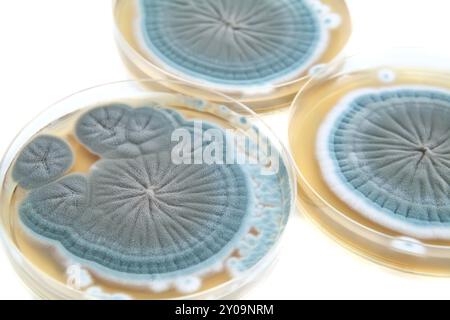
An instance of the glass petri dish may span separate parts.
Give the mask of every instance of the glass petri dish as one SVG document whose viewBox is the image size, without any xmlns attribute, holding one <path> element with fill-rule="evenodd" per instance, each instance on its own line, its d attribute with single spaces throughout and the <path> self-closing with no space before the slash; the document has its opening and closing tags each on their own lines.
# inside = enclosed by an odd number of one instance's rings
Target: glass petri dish
<svg viewBox="0 0 450 320">
<path fill-rule="evenodd" d="M 37 297 L 47 299 L 213 299 L 239 296 L 270 268 L 275 259 L 281 236 L 294 206 L 296 187 L 290 159 L 283 147 L 266 125 L 248 108 L 232 99 L 223 97 L 225 102 L 219 105 L 205 100 L 171 91 L 166 81 L 143 80 L 108 84 L 81 91 L 58 102 L 38 116 L 21 131 L 11 144 L 0 165 L 1 189 L 0 234 L 11 262 L 24 282 Z M 148 86 L 158 85 L 165 90 L 149 91 Z M 223 150 L 214 149 L 220 145 L 220 136 L 223 140 Z M 227 158 L 234 151 L 235 158 Z"/>
<path fill-rule="evenodd" d="M 446 119 L 450 72 L 450 62 L 447 55 L 416 48 L 398 48 L 354 55 L 331 64 L 307 83 L 298 94 L 291 106 L 289 130 L 289 146 L 295 164 L 298 182 L 298 204 L 303 212 L 340 243 L 355 252 L 378 263 L 407 272 L 434 275 L 450 276 L 450 246 L 446 216 L 448 194 L 444 194 L 450 177 L 447 165 L 446 140 L 436 136 L 448 123 Z M 413 148 L 414 143 L 419 143 L 423 147 Z M 422 190 L 414 196 L 415 188 Z"/>
<path fill-rule="evenodd" d="M 147 78 L 176 80 L 181 81 L 170 88 L 186 94 L 190 89 L 189 83 L 223 93 L 244 103 L 256 112 L 272 111 L 289 106 L 292 100 L 310 74 L 317 72 L 323 64 L 330 62 L 339 54 L 349 39 L 351 32 L 351 24 L 348 10 L 345 1 L 337 0 L 285 0 L 276 2 L 266 1 L 242 2 L 236 7 L 234 1 L 203 1 L 194 6 L 180 2 L 174 4 L 156 0 L 115 0 L 114 4 L 115 32 L 119 50 L 128 69 L 137 78 Z M 200 35 L 208 36 L 216 29 L 222 40 L 212 46 L 219 36 L 213 36 L 207 42 L 203 36 L 200 41 L 187 41 Z M 203 99 L 219 102 L 224 101 L 221 96 L 211 93 Z M 160 13 L 164 15 L 164 10 L 170 11 L 171 20 L 158 18 Z M 234 38 L 242 36 L 241 40 Z M 230 46 L 221 49 L 220 46 Z"/>
</svg>

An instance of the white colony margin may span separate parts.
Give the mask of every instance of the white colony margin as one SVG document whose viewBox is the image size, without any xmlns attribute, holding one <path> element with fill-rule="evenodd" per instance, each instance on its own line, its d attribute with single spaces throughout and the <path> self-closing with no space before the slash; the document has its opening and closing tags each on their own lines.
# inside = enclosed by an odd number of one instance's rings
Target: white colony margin
<svg viewBox="0 0 450 320">
<path fill-rule="evenodd" d="M 339 175 L 338 170 L 329 150 L 329 138 L 335 126 L 336 122 L 348 108 L 349 104 L 356 98 L 366 94 L 371 94 L 389 91 L 395 91 L 404 89 L 421 90 L 432 90 L 450 95 L 450 91 L 435 87 L 411 85 L 412 86 L 394 86 L 387 88 L 368 88 L 356 90 L 345 96 L 332 110 L 326 117 L 319 129 L 316 147 L 316 153 L 321 171 L 323 177 L 330 188 L 344 202 L 357 212 L 375 222 L 407 235 L 425 239 L 439 239 L 450 240 L 450 227 L 435 226 L 431 224 L 424 226 L 416 225 L 410 222 L 404 221 L 400 218 L 396 218 L 381 210 L 370 201 L 365 199 L 356 190 L 349 188 Z"/>
<path fill-rule="evenodd" d="M 174 288 L 181 293 L 186 294 L 193 293 L 199 290 L 202 284 L 202 278 L 209 275 L 217 273 L 223 270 L 225 266 L 225 262 L 234 250 L 238 249 L 242 242 L 248 241 L 246 237 L 254 225 L 255 216 L 251 215 L 244 219 L 242 227 L 235 236 L 236 238 L 215 255 L 200 264 L 191 267 L 187 269 L 181 270 L 171 273 L 164 274 L 163 278 L 153 280 L 148 275 L 128 274 L 124 272 L 120 272 L 109 269 L 97 263 L 78 257 L 67 250 L 59 241 L 50 239 L 40 235 L 29 228 L 21 222 L 20 223 L 23 229 L 30 235 L 33 240 L 42 245 L 55 248 L 57 257 L 66 267 L 67 280 L 69 281 L 71 274 L 70 269 L 77 265 L 81 266 L 84 278 L 92 274 L 101 279 L 119 284 L 126 285 L 137 288 L 143 288 L 147 287 L 156 293 L 160 293 L 168 290 Z M 223 257 L 223 260 L 208 267 L 208 261 L 219 255 Z M 105 298 L 103 292 L 96 290 L 100 287 L 89 287 L 84 291 L 90 295 L 90 288 L 96 288 L 95 292 L 98 293 L 97 297 Z M 234 270 L 229 269 L 229 272 L 234 275 L 239 274 Z M 249 206 L 255 206 L 255 200 L 249 203 Z M 248 183 L 251 183 L 251 178 L 248 176 Z M 122 293 L 118 293 L 119 296 L 127 296 Z M 251 200 L 256 197 L 252 193 Z M 255 214 L 256 210 L 252 210 L 252 214 Z M 115 294 L 108 297 L 112 299 Z M 186 272 L 186 274 L 181 275 L 179 274 Z"/>
<path fill-rule="evenodd" d="M 259 168 L 247 168 L 248 172 L 254 171 L 249 179 L 249 183 L 254 185 L 250 190 L 257 190 L 255 194 L 251 196 L 254 198 L 252 215 L 245 220 L 240 233 L 235 236 L 240 239 L 232 243 L 236 244 L 224 249 L 219 254 L 225 257 L 222 261 L 208 267 L 192 272 L 185 270 L 188 274 L 181 276 L 173 276 L 167 273 L 167 279 L 145 280 L 145 275 L 130 278 L 129 274 L 121 276 L 119 272 L 112 271 L 99 265 L 75 256 L 66 250 L 59 242 L 47 239 L 27 229 L 34 239 L 56 248 L 58 256 L 67 267 L 66 272 L 69 278 L 69 270 L 74 266 L 79 266 L 84 278 L 88 279 L 90 273 L 100 278 L 122 284 L 142 288 L 147 287 L 155 293 L 161 293 L 174 288 L 182 294 L 189 294 L 194 293 L 202 287 L 202 278 L 206 276 L 211 275 L 227 270 L 233 279 L 237 279 L 255 266 L 263 267 L 260 263 L 269 263 L 264 258 L 268 255 L 278 239 L 283 221 L 287 214 L 285 206 L 289 204 L 290 196 L 283 193 L 283 186 L 288 187 L 287 171 L 280 179 L 280 195 L 287 197 L 279 200 L 289 201 L 276 204 L 266 204 L 270 201 L 267 196 L 268 189 L 258 189 L 255 185 L 261 187 L 262 182 L 258 179 L 270 179 L 270 176 L 261 176 Z M 108 295 L 102 291 L 101 287 L 93 285 L 87 288 L 84 293 L 98 298 L 113 299 L 126 299 L 127 295 L 122 293 Z M 231 253 L 237 249 L 240 253 L 240 257 L 230 257 Z M 258 236 L 252 235 L 249 230 L 254 229 L 259 232 Z M 269 205 L 278 205 L 278 208 L 271 209 Z M 86 287 L 94 283 L 87 283 L 82 287 Z"/>
<path fill-rule="evenodd" d="M 102 299 L 132 299 L 127 294 L 119 293 L 110 294 L 103 292 L 102 288 L 93 284 L 90 273 L 101 279 L 138 288 L 148 288 L 155 293 L 161 293 L 174 288 L 182 294 L 193 294 L 201 288 L 203 277 L 227 270 L 233 279 L 237 279 L 245 273 L 255 267 L 268 262 L 265 258 L 270 254 L 272 248 L 276 243 L 280 234 L 280 226 L 284 225 L 287 217 L 286 206 L 289 205 L 290 195 L 286 194 L 285 190 L 291 192 L 289 184 L 287 171 L 283 169 L 281 177 L 277 175 L 269 176 L 262 175 L 260 166 L 247 166 L 248 183 L 254 186 L 250 188 L 252 202 L 248 205 L 255 207 L 251 215 L 244 220 L 240 231 L 236 235 L 237 239 L 221 250 L 217 255 L 222 255 L 224 259 L 213 265 L 206 267 L 207 261 L 200 264 L 204 266 L 198 269 L 198 265 L 182 271 L 187 273 L 182 275 L 174 273 L 166 274 L 164 278 L 153 280 L 149 280 L 147 275 L 134 275 L 113 271 L 98 264 L 78 257 L 72 254 L 57 241 L 46 238 L 36 233 L 22 225 L 35 241 L 42 245 L 53 247 L 58 258 L 66 268 L 67 282 L 73 275 L 71 269 L 78 267 L 82 277 L 80 284 L 86 295 Z M 269 203 L 274 190 L 261 188 L 267 179 L 273 179 L 277 177 L 281 196 L 280 203 Z M 216 106 L 216 112 L 225 113 L 239 124 L 247 128 L 248 124 L 243 124 L 238 121 L 241 117 L 222 106 Z M 200 104 L 204 110 L 207 106 L 203 106 L 200 100 L 194 100 L 190 102 L 195 110 Z M 229 257 L 234 250 L 239 250 L 240 257 Z M 254 227 L 260 234 L 254 237 L 250 232 Z M 284 169 L 284 161 L 280 167 Z"/>
<path fill-rule="evenodd" d="M 142 30 L 143 19 L 140 8 L 138 8 L 137 18 L 133 24 L 132 28 L 140 51 L 146 54 L 150 60 L 156 61 L 160 67 L 161 66 L 177 77 L 181 78 L 192 83 L 196 83 L 217 91 L 230 94 L 235 93 L 243 94 L 243 98 L 272 93 L 277 85 L 293 80 L 297 77 L 308 71 L 310 67 L 314 67 L 314 63 L 318 61 L 327 49 L 330 41 L 330 30 L 335 29 L 341 25 L 342 17 L 336 13 L 330 12 L 330 7 L 321 3 L 321 0 L 305 0 L 305 3 L 311 7 L 317 14 L 321 27 L 321 39 L 318 44 L 315 53 L 303 63 L 301 67 L 277 79 L 270 82 L 253 85 L 232 85 L 220 84 L 206 80 L 200 79 L 181 71 L 165 62 L 156 54 L 149 49 L 144 38 Z M 139 1 L 141 0 L 136 0 L 136 5 L 140 7 Z"/>
</svg>

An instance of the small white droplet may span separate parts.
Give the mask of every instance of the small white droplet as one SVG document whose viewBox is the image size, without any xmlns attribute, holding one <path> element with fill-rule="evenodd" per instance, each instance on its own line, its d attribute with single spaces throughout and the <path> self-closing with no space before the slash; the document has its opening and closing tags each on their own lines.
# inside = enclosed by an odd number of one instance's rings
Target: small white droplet
<svg viewBox="0 0 450 320">
<path fill-rule="evenodd" d="M 170 285 L 168 281 L 154 281 L 149 284 L 149 288 L 156 293 L 160 293 L 166 291 L 170 288 Z"/>
<path fill-rule="evenodd" d="M 133 299 L 129 296 L 125 294 L 120 293 L 110 294 L 103 291 L 102 288 L 98 287 L 90 287 L 90 288 L 86 290 L 86 295 L 87 293 L 88 297 L 92 297 L 96 299 L 107 300 L 131 300 Z"/>
<path fill-rule="evenodd" d="M 309 75 L 311 76 L 315 76 L 321 73 L 324 69 L 326 65 L 324 64 L 319 64 L 312 66 L 309 70 Z"/>
<path fill-rule="evenodd" d="M 331 13 L 326 15 L 325 15 L 323 20 L 325 25 L 330 29 L 334 29 L 340 26 L 342 21 L 342 20 L 341 16 L 335 13 Z"/>
<path fill-rule="evenodd" d="M 383 69 L 378 72 L 378 77 L 381 82 L 387 83 L 391 83 L 395 81 L 396 77 L 396 76 L 395 72 L 389 69 Z"/>
<path fill-rule="evenodd" d="M 201 287 L 201 280 L 197 277 L 191 276 L 193 277 L 188 277 L 177 279 L 175 283 L 177 290 L 183 293 L 192 293 L 198 291 Z"/>
<path fill-rule="evenodd" d="M 82 268 L 80 265 L 76 264 L 72 264 L 67 267 L 66 272 L 67 278 L 66 285 L 76 290 L 81 290 L 79 289 L 85 288 L 91 285 L 93 281 L 88 271 Z"/>
<path fill-rule="evenodd" d="M 227 107 L 223 105 L 220 105 L 219 108 L 219 112 L 223 115 L 228 115 L 230 113 L 230 109 Z"/>
<path fill-rule="evenodd" d="M 219 261 L 219 262 L 212 266 L 211 269 L 212 272 L 219 272 L 223 271 L 224 267 L 224 263 L 221 261 Z"/>
<path fill-rule="evenodd" d="M 422 244 L 420 241 L 411 238 L 405 237 L 401 237 L 391 242 L 391 244 L 393 248 L 399 251 L 421 256 L 426 254 L 426 249 Z"/>
</svg>

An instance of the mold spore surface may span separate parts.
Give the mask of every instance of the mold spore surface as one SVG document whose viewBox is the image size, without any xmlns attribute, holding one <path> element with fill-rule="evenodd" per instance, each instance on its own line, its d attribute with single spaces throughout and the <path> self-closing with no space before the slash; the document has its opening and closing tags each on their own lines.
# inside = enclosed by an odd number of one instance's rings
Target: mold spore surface
<svg viewBox="0 0 450 320">
<path fill-rule="evenodd" d="M 236 248 L 247 227 L 247 221 L 252 211 L 253 199 L 248 175 L 240 165 L 189 164 L 173 164 L 171 157 L 172 146 L 171 135 L 176 128 L 184 128 L 194 135 L 194 123 L 184 119 L 179 113 L 155 105 L 137 108 L 119 104 L 112 104 L 91 109 L 82 115 L 76 124 L 75 132 L 79 141 L 100 158 L 87 175 L 72 174 L 53 182 L 34 187 L 20 206 L 21 221 L 36 235 L 53 241 L 77 259 L 86 262 L 95 269 L 106 271 L 114 278 L 143 277 L 150 281 L 164 279 L 170 275 L 181 275 L 207 269 L 219 263 Z M 31 143 L 32 148 L 38 143 L 60 141 L 50 136 L 42 136 Z M 52 163 L 61 158 L 58 153 L 52 152 L 48 161 Z M 35 149 L 24 150 L 19 160 L 29 153 L 35 156 Z M 207 123 L 204 128 L 221 130 Z M 192 146 L 192 154 L 197 146 Z"/>
<path fill-rule="evenodd" d="M 69 175 L 49 184 L 31 191 L 24 202 L 22 202 L 20 209 L 21 221 L 42 236 L 57 240 L 65 240 L 68 234 L 66 229 L 70 227 L 75 221 L 80 219 L 81 215 L 87 214 L 86 211 L 89 198 L 87 180 L 84 176 L 78 175 Z"/>
<path fill-rule="evenodd" d="M 56 137 L 47 135 L 42 135 L 37 137 L 24 147 L 20 153 L 14 165 L 12 174 L 14 179 L 22 187 L 26 189 L 34 188 L 51 182 L 61 177 L 72 166 L 73 160 L 73 155 L 70 147 L 65 141 Z"/>
<path fill-rule="evenodd" d="M 76 134 L 79 140 L 92 152 L 106 158 L 132 158 L 144 154 L 161 151 L 171 145 L 171 135 L 174 129 L 179 126 L 176 117 L 169 113 L 165 112 L 156 106 L 150 107 L 144 107 L 135 109 L 126 105 L 117 104 L 95 108 L 83 115 L 77 124 L 76 130 Z"/>
<path fill-rule="evenodd" d="M 318 155 L 323 174 L 332 189 L 346 202 L 361 213 L 380 223 L 403 233 L 426 238 L 450 238 L 450 92 L 434 88 L 417 87 L 401 87 L 391 89 L 361 90 L 346 97 L 330 114 L 321 129 L 318 142 Z"/>
<path fill-rule="evenodd" d="M 286 168 L 280 163 L 280 176 L 263 176 L 260 165 L 221 164 L 177 164 L 172 161 L 172 145 L 170 141 L 173 130 L 182 128 L 195 136 L 195 123 L 186 119 L 176 111 L 156 105 L 135 107 L 119 104 L 110 104 L 88 110 L 79 117 L 74 129 L 78 141 L 100 158 L 84 175 L 73 173 L 31 189 L 19 206 L 19 215 L 22 223 L 34 238 L 45 241 L 61 250 L 62 256 L 93 271 L 103 279 L 152 288 L 159 292 L 174 288 L 195 291 L 201 287 L 202 277 L 219 272 L 227 264 L 231 275 L 247 271 L 261 260 L 277 239 L 289 211 L 291 192 Z M 225 135 L 224 130 L 212 124 L 204 123 L 203 130 L 215 129 Z M 250 230 L 256 230 L 259 236 L 249 237 Z M 195 154 L 197 145 L 190 145 L 190 153 Z M 226 262 L 233 256 L 234 265 Z"/>
<path fill-rule="evenodd" d="M 156 277 L 200 265 L 209 259 L 215 260 L 221 258 L 217 254 L 235 240 L 241 229 L 249 209 L 247 178 L 238 165 L 172 165 L 169 153 L 164 152 L 125 160 L 102 160 L 87 179 L 80 176 L 69 176 L 43 188 L 33 191 L 21 207 L 22 221 L 37 233 L 58 241 L 71 253 L 82 259 L 94 262 L 115 271 L 133 274 L 143 274 Z"/>
<path fill-rule="evenodd" d="M 318 12 L 312 2 L 318 1 L 296 0 L 247 0 L 243 1 L 227 0 L 200 0 L 196 1 L 184 0 L 173 1 L 159 0 L 139 0 L 141 21 L 139 32 L 144 47 L 155 57 L 176 72 L 217 85 L 230 86 L 265 85 L 278 82 L 297 76 L 314 62 L 321 55 L 328 40 L 328 33 Z"/>
</svg>

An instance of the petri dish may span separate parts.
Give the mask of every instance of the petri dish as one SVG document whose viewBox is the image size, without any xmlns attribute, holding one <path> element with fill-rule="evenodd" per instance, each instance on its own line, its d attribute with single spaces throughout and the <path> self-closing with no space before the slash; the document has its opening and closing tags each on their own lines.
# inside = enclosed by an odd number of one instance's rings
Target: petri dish
<svg viewBox="0 0 450 320">
<path fill-rule="evenodd" d="M 232 99 L 223 97 L 226 102 L 219 105 L 197 97 L 173 92 L 165 80 L 158 83 L 164 90 L 148 91 L 152 79 L 108 84 L 81 91 L 58 102 L 38 116 L 21 131 L 11 144 L 1 163 L 1 236 L 12 264 L 21 278 L 37 297 L 47 299 L 213 299 L 238 296 L 267 272 L 275 259 L 279 242 L 294 205 L 296 186 L 289 156 L 265 124 L 248 108 Z"/>
<path fill-rule="evenodd" d="M 447 157 L 448 129 L 450 62 L 445 54 L 418 48 L 398 48 L 354 55 L 331 64 L 307 83 L 298 94 L 291 106 L 289 132 L 289 146 L 295 164 L 298 182 L 298 204 L 302 211 L 338 242 L 359 254 L 383 265 L 413 273 L 449 276 L 450 246 L 447 220 L 448 210 L 448 184 L 450 177 Z"/>
<path fill-rule="evenodd" d="M 171 89 L 185 93 L 189 90 L 189 83 L 222 93 L 244 103 L 256 112 L 272 111 L 288 106 L 309 75 L 318 71 L 322 65 L 331 61 L 339 54 L 349 39 L 351 32 L 350 16 L 345 1 L 337 0 L 297 0 L 269 1 L 251 0 L 242 2 L 213 0 L 207 1 L 180 1 L 175 3 L 157 0 L 118 0 L 114 2 L 115 33 L 119 50 L 128 69 L 137 78 L 148 78 L 176 80 L 181 82 Z M 221 95 L 210 95 L 202 98 L 218 102 L 222 101 Z"/>
</svg>

